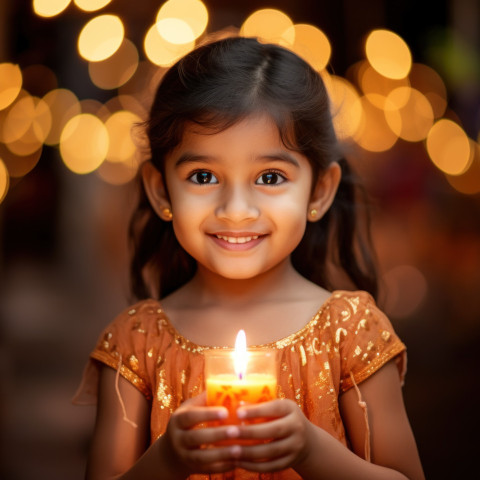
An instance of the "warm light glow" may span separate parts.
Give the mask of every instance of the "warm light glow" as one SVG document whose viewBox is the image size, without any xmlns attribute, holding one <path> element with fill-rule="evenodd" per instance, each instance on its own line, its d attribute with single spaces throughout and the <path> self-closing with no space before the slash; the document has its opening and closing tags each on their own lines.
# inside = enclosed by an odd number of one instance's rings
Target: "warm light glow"
<svg viewBox="0 0 480 480">
<path fill-rule="evenodd" d="M 165 39 L 168 42 L 176 45 L 180 45 L 195 41 L 195 35 L 189 24 L 183 20 L 178 18 L 164 18 L 155 23 L 161 37 Z"/>
<path fill-rule="evenodd" d="M 193 49 L 194 45 L 194 41 L 180 45 L 176 45 L 166 41 L 159 33 L 155 24 L 148 31 L 145 37 L 144 48 L 148 59 L 153 63 L 160 66 L 171 66 L 179 59 Z"/>
<path fill-rule="evenodd" d="M 104 160 L 109 147 L 108 133 L 103 123 L 95 116 L 91 114 L 80 114 L 69 120 L 62 132 L 60 140 L 60 152 L 65 165 L 74 172 L 80 174 L 85 174 L 94 171 Z"/>
<path fill-rule="evenodd" d="M 480 194 L 480 145 L 472 140 L 471 142 L 472 158 L 472 162 L 466 171 L 459 175 L 446 175 L 446 178 L 450 185 L 457 191 L 464 194 L 471 195 Z"/>
<path fill-rule="evenodd" d="M 441 117 L 445 112 L 447 105 L 447 92 L 446 87 L 442 79 L 438 73 L 430 67 L 424 64 L 414 63 L 408 77 L 412 87 L 420 91 L 427 99 L 431 104 L 434 114 L 434 118 L 437 119 Z"/>
<path fill-rule="evenodd" d="M 11 178 L 20 178 L 32 171 L 40 159 L 43 150 L 42 146 L 33 153 L 29 155 L 18 156 L 5 147 L 6 148 L 1 148 L 3 144 L 0 144 L 0 156 L 3 160 L 6 167 Z"/>
<path fill-rule="evenodd" d="M 107 107 L 101 102 L 95 99 L 84 99 L 79 102 L 81 113 L 87 113 L 93 115 L 99 119 L 103 122 L 109 117 L 111 113 Z"/>
<path fill-rule="evenodd" d="M 400 79 L 406 77 L 411 69 L 412 59 L 409 47 L 400 36 L 388 30 L 374 30 L 368 35 L 365 45 L 366 56 L 373 68 L 386 77 L 394 79 Z"/>
<path fill-rule="evenodd" d="M 87 60 L 92 61 L 101 61 L 106 59 L 115 53 L 122 43 L 124 36 L 124 29 L 123 24 L 119 17 L 114 15 L 102 15 L 94 18 L 87 23 L 83 28 L 79 36 L 78 43 L 78 49 L 81 56 Z"/>
<path fill-rule="evenodd" d="M 254 12 L 245 20 L 240 29 L 240 35 L 246 37 L 256 37 L 261 41 L 275 43 L 283 43 L 287 42 L 289 45 L 293 44 L 295 32 L 291 27 L 293 27 L 293 23 L 289 16 L 280 10 L 272 9 L 262 9 Z M 284 33 L 290 28 L 288 35 Z"/>
<path fill-rule="evenodd" d="M 358 131 L 363 120 L 363 109 L 359 94 L 353 85 L 344 78 L 337 76 L 330 75 L 324 77 L 325 84 L 327 88 L 331 102 L 332 117 L 336 133 L 339 139 L 343 140 L 352 137 Z"/>
<path fill-rule="evenodd" d="M 315 26 L 306 24 L 295 24 L 285 30 L 282 36 L 285 42 L 285 45 L 310 64 L 316 71 L 321 71 L 326 68 L 331 56 L 331 46 L 329 40 L 323 32 Z M 294 38 L 293 43 L 288 40 Z"/>
<path fill-rule="evenodd" d="M 156 23 L 161 36 L 166 40 L 172 43 L 179 44 L 187 43 L 198 39 L 204 32 L 208 23 L 209 18 L 207 9 L 201 0 L 169 0 L 162 5 L 158 12 L 156 19 Z M 180 32 L 176 33 L 170 28 L 176 24 Z M 168 19 L 168 22 L 163 22 Z"/>
<path fill-rule="evenodd" d="M 470 140 L 462 128 L 456 123 L 447 119 L 441 119 L 434 124 L 427 136 L 426 145 L 428 153 L 435 166 L 445 173 L 451 175 L 458 175 L 463 173 L 468 167 L 472 159 L 471 153 Z"/>
<path fill-rule="evenodd" d="M 236 374 L 239 379 L 245 379 L 246 372 L 247 368 L 247 357 L 246 336 L 244 330 L 240 330 L 237 335 L 235 344 L 234 357 L 234 369 Z"/>
<path fill-rule="evenodd" d="M 9 185 L 9 174 L 6 167 L 1 158 L 0 159 L 0 203 L 2 202 L 6 195 L 8 191 Z"/>
<path fill-rule="evenodd" d="M 361 127 L 357 133 L 353 137 L 357 144 L 367 151 L 378 152 L 382 152 L 390 149 L 397 141 L 398 137 L 389 127 L 385 118 L 384 111 L 374 105 L 379 102 L 371 98 L 374 94 L 370 94 L 360 98 L 364 115 Z"/>
<path fill-rule="evenodd" d="M 65 125 L 72 117 L 81 113 L 80 105 L 76 96 L 73 92 L 67 89 L 56 89 L 47 93 L 43 98 L 45 102 L 49 107 L 51 113 L 52 121 L 50 132 L 43 142 L 48 145 L 55 145 L 59 143 L 61 133 Z"/>
<path fill-rule="evenodd" d="M 73 0 L 74 4 L 81 9 L 85 11 L 91 12 L 92 11 L 96 11 L 102 8 L 111 2 L 111 0 Z"/>
<path fill-rule="evenodd" d="M 417 90 L 409 87 L 399 87 L 389 94 L 385 103 L 385 117 L 389 126 L 396 135 L 405 140 L 415 142 L 425 139 L 433 124 L 434 118 L 432 107 L 424 95 Z"/>
<path fill-rule="evenodd" d="M 17 97 L 22 87 L 22 73 L 18 65 L 16 65 L 9 63 L 2 63 L 0 66 L 0 110 L 4 109 L 13 103 Z"/>
<path fill-rule="evenodd" d="M 375 102 L 376 107 L 383 109 L 385 105 L 385 100 L 391 91 L 400 87 L 405 87 L 409 86 L 408 78 L 400 79 L 390 79 L 378 73 L 372 66 L 365 62 L 358 71 L 358 82 L 361 89 L 365 95 L 371 94 L 375 94 L 370 97 L 371 100 Z M 408 93 L 405 99 L 405 104 L 408 99 Z"/>
<path fill-rule="evenodd" d="M 118 88 L 126 83 L 134 74 L 138 66 L 139 60 L 139 55 L 136 47 L 129 39 L 124 39 L 122 44 L 118 50 L 111 56 L 105 60 L 100 62 L 90 62 L 88 67 L 91 80 L 98 87 L 104 89 L 111 89 Z"/>
<path fill-rule="evenodd" d="M 52 17 L 59 14 L 67 8 L 71 1 L 72 0 L 33 0 L 33 9 L 36 14 L 43 17 Z"/>
<path fill-rule="evenodd" d="M 2 138 L 12 152 L 18 155 L 28 155 L 32 153 L 40 147 L 46 138 L 50 130 L 52 121 L 51 113 L 47 103 L 37 97 L 26 95 L 15 103 L 9 111 L 3 123 L 3 133 Z"/>
<path fill-rule="evenodd" d="M 104 182 L 113 185 L 124 185 L 133 180 L 136 176 L 138 169 L 138 162 L 132 159 L 131 161 L 119 163 L 113 163 L 105 160 L 95 172 Z"/>
<path fill-rule="evenodd" d="M 106 157 L 107 160 L 111 162 L 125 162 L 132 159 L 134 157 L 136 150 L 136 146 L 133 141 L 132 132 L 133 126 L 142 120 L 138 116 L 131 112 L 124 110 L 113 113 L 105 123 L 105 126 L 109 135 L 109 148 Z"/>
</svg>

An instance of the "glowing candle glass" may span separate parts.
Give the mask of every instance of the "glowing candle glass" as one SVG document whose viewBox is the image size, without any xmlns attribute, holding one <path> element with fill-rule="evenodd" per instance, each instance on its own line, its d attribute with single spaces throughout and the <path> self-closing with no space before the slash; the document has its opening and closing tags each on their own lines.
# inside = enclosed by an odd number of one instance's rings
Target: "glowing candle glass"
<svg viewBox="0 0 480 480">
<path fill-rule="evenodd" d="M 229 415 L 221 424 L 241 424 L 236 414 L 238 407 L 248 404 L 253 404 L 276 399 L 277 373 L 276 352 L 272 349 L 247 349 L 244 330 L 240 330 L 238 334 L 234 349 L 214 349 L 205 351 L 205 376 L 207 395 L 207 405 L 214 406 L 223 406 L 228 409 Z"/>
</svg>

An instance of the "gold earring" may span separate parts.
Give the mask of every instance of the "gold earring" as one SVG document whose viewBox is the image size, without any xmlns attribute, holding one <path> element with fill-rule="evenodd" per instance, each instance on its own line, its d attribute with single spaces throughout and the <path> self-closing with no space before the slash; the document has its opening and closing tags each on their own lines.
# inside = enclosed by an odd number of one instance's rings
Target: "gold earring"
<svg viewBox="0 0 480 480">
<path fill-rule="evenodd" d="M 318 212 L 316 209 L 311 209 L 310 214 L 312 218 L 315 218 Z"/>
<path fill-rule="evenodd" d="M 162 209 L 162 213 L 164 220 L 168 221 L 173 219 L 173 214 L 170 208 L 166 207 Z"/>
</svg>

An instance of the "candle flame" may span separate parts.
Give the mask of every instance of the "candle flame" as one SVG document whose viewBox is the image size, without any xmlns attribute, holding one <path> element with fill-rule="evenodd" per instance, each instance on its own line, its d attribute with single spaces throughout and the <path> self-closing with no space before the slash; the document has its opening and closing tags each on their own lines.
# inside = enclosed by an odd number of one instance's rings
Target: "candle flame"
<svg viewBox="0 0 480 480">
<path fill-rule="evenodd" d="M 247 359 L 246 336 L 244 330 L 240 330 L 237 335 L 235 344 L 234 359 L 234 364 L 235 372 L 239 379 L 243 379 L 245 377 L 247 365 Z"/>
</svg>

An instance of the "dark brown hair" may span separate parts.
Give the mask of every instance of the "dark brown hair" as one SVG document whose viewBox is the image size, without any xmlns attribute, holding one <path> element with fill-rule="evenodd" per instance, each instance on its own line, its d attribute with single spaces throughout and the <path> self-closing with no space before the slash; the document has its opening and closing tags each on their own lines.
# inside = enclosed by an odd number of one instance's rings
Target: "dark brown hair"
<svg viewBox="0 0 480 480">
<path fill-rule="evenodd" d="M 344 287 L 346 278 L 348 285 L 368 291 L 376 297 L 377 283 L 369 235 L 359 235 L 357 209 L 360 197 L 356 179 L 347 162 L 343 157 L 333 128 L 328 95 L 320 75 L 294 53 L 277 45 L 264 44 L 252 38 L 234 37 L 200 46 L 180 60 L 166 72 L 157 90 L 146 126 L 152 163 L 163 174 L 165 158 L 181 141 L 186 122 L 193 122 L 220 131 L 253 113 L 267 113 L 275 121 L 283 141 L 287 147 L 304 155 L 312 166 L 314 183 L 320 174 L 333 162 L 338 162 L 342 170 L 342 178 L 333 205 L 320 221 L 308 224 L 303 239 L 292 254 L 292 262 L 295 268 L 308 279 L 330 290 Z M 164 222 L 154 212 L 140 182 L 140 200 L 131 220 L 129 233 L 133 248 L 131 267 L 132 292 L 138 298 L 156 295 L 164 297 L 191 279 L 196 269 L 196 262 L 180 245 L 175 237 L 171 222 Z"/>
</svg>

